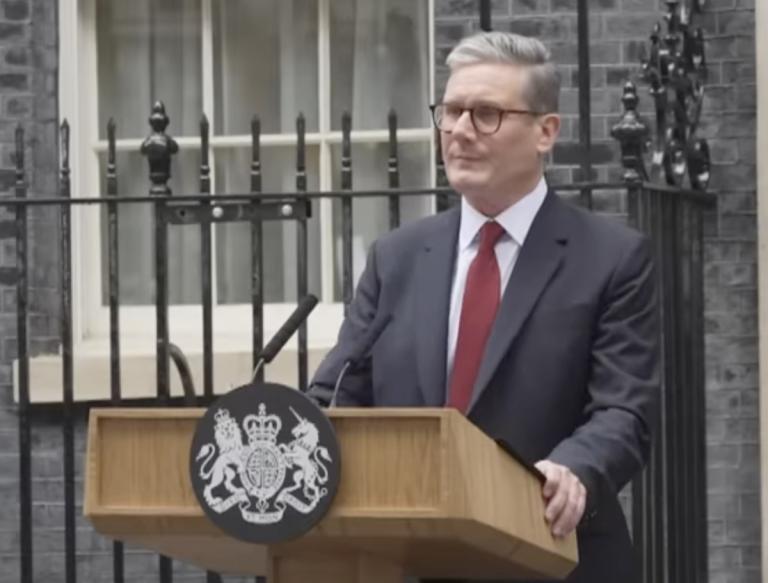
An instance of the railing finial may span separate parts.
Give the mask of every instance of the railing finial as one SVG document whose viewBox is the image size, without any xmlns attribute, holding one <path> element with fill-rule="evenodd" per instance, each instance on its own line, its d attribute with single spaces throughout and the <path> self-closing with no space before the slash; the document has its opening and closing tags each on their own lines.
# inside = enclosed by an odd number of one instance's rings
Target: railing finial
<svg viewBox="0 0 768 583">
<path fill-rule="evenodd" d="M 625 87 L 623 99 L 625 110 L 622 119 L 613 127 L 612 134 L 620 143 L 626 181 L 646 180 L 649 175 L 662 178 L 669 185 L 682 187 L 687 177 L 692 189 L 704 189 L 708 183 L 710 162 L 708 145 L 696 136 L 703 102 L 702 84 L 706 76 L 706 64 L 703 33 L 700 28 L 694 30 L 691 25 L 692 17 L 700 10 L 700 2 L 690 8 L 679 0 L 665 0 L 667 11 L 665 15 L 666 31 L 657 23 L 651 31 L 649 57 L 642 60 L 642 79 L 649 84 L 656 112 L 655 139 L 648 173 L 644 159 L 649 128 L 637 113 L 638 101 L 637 92 L 633 85 Z"/>
<path fill-rule="evenodd" d="M 172 156 L 178 152 L 178 143 L 165 133 L 170 121 L 166 113 L 165 106 L 161 101 L 157 101 L 153 107 L 149 122 L 153 133 L 145 139 L 141 146 L 141 153 L 148 158 L 150 173 L 150 195 L 171 195 L 171 190 L 167 183 L 171 177 L 170 169 Z"/>
</svg>

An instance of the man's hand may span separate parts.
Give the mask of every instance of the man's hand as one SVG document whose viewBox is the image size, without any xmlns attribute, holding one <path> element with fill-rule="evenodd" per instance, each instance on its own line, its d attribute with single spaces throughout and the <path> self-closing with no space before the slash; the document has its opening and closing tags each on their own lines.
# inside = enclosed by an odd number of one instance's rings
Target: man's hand
<svg viewBox="0 0 768 583">
<path fill-rule="evenodd" d="M 542 492 L 546 505 L 545 518 L 550 526 L 553 537 L 563 537 L 572 532 L 580 521 L 584 512 L 586 501 L 586 489 L 578 478 L 566 467 L 547 460 L 536 462 L 535 467 L 545 475 L 546 479 Z"/>
</svg>

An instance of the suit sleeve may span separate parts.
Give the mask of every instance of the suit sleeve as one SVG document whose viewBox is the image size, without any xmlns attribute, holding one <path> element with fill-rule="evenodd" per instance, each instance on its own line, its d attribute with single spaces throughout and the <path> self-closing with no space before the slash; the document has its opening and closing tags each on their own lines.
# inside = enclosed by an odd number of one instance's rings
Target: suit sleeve
<svg viewBox="0 0 768 583">
<path fill-rule="evenodd" d="M 308 396 L 322 406 L 327 406 L 331 399 L 336 381 L 346 361 L 373 321 L 377 313 L 380 285 L 376 262 L 376 243 L 370 247 L 365 268 L 358 283 L 355 295 L 340 329 L 336 345 L 329 352 L 319 366 L 310 384 Z M 337 404 L 341 406 L 371 406 L 373 402 L 372 391 L 371 365 L 370 357 L 362 365 L 346 374 L 338 392 Z"/>
<path fill-rule="evenodd" d="M 587 491 L 586 519 L 594 516 L 603 493 L 616 493 L 644 466 L 650 450 L 652 428 L 656 423 L 660 389 L 659 372 L 659 339 L 656 280 L 648 238 L 639 238 L 634 240 L 617 265 L 604 293 L 591 352 L 591 375 L 588 387 L 588 401 L 584 412 L 586 421 L 569 437 L 556 446 L 549 456 L 550 460 L 570 468 L 581 480 Z"/>
</svg>

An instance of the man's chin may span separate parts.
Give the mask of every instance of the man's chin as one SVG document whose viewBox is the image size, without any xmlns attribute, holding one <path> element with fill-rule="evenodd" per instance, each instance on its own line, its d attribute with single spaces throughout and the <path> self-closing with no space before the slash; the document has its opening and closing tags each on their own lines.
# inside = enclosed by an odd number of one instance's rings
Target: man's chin
<svg viewBox="0 0 768 583">
<path fill-rule="evenodd" d="M 463 172 L 452 172 L 448 174 L 449 182 L 454 190 L 463 194 L 475 192 L 480 190 L 484 190 L 487 186 L 487 180 L 485 180 L 480 176 Z"/>
</svg>

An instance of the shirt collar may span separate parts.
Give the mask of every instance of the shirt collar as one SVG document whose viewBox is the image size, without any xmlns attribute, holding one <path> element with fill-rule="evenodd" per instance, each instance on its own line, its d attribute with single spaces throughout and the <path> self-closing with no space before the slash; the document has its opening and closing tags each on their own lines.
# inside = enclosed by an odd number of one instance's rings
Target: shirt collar
<svg viewBox="0 0 768 583">
<path fill-rule="evenodd" d="M 504 229 L 507 235 L 511 237 L 518 245 L 522 246 L 534 219 L 545 199 L 548 189 L 546 181 L 543 176 L 534 189 L 494 218 Z M 461 218 L 459 238 L 459 251 L 463 251 L 473 243 L 484 223 L 488 221 L 488 217 L 479 212 L 468 202 L 466 198 L 462 196 L 461 207 Z"/>
</svg>

